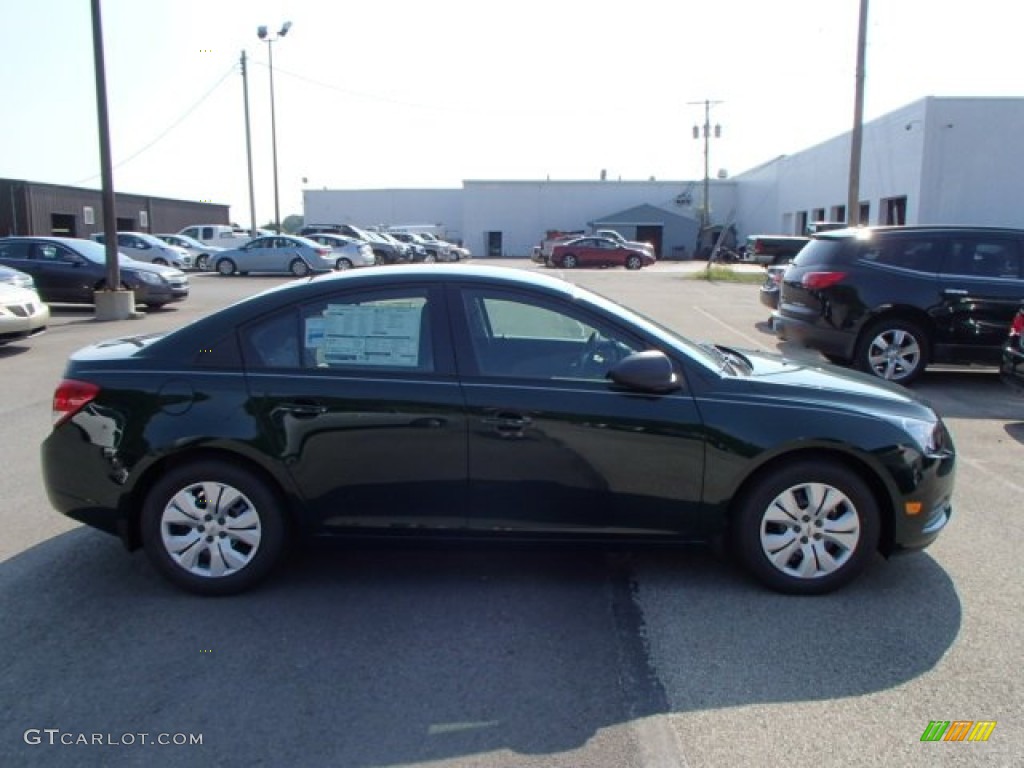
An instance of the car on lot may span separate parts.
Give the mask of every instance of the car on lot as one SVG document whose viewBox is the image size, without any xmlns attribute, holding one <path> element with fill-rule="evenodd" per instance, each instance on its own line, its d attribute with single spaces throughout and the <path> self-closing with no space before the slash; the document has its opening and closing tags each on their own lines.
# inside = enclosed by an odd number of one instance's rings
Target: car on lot
<svg viewBox="0 0 1024 768">
<path fill-rule="evenodd" d="M 334 271 L 336 267 L 336 258 L 331 248 L 303 237 L 286 235 L 274 235 L 255 239 L 240 248 L 222 251 L 213 258 L 213 269 L 221 275 L 247 274 L 251 272 L 268 273 L 288 273 L 300 277 L 315 273 Z"/>
<path fill-rule="evenodd" d="M 160 265 L 171 266 L 181 269 L 191 269 L 194 265 L 193 256 L 185 249 L 168 243 L 162 240 L 157 236 L 139 232 L 119 232 L 117 234 L 118 250 L 133 259 Z M 92 239 L 101 244 L 105 243 L 105 232 L 92 234 Z"/>
<path fill-rule="evenodd" d="M 207 244 L 185 235 L 164 233 L 155 236 L 169 244 L 184 250 L 192 256 L 192 267 L 199 271 L 205 271 L 209 269 L 214 255 L 226 249 L 221 247 Z"/>
<path fill-rule="evenodd" d="M 249 231 L 233 225 L 215 224 L 201 224 L 188 226 L 180 230 L 177 234 L 188 237 L 209 246 L 215 246 L 227 249 L 238 248 L 254 239 L 254 235 Z M 257 231 L 256 236 L 273 234 L 269 232 Z"/>
<path fill-rule="evenodd" d="M 1007 338 L 1003 348 L 1000 372 L 1002 380 L 1017 391 L 1024 392 L 1024 302 L 1022 302 L 1011 324 Z"/>
<path fill-rule="evenodd" d="M 747 237 L 746 246 L 742 252 L 742 260 L 762 265 L 782 265 L 791 261 L 809 241 L 809 237 L 781 235 L 752 235 Z"/>
<path fill-rule="evenodd" d="M 780 287 L 787 265 L 775 265 L 765 267 L 765 278 L 760 288 L 759 295 L 760 302 L 769 309 L 774 310 L 778 308 L 778 304 L 780 291 Z"/>
<path fill-rule="evenodd" d="M 14 236 L 0 239 L 0 264 L 28 273 L 33 277 L 37 291 L 44 301 L 52 303 L 94 303 L 94 292 L 107 286 L 106 247 L 94 241 L 74 238 Z M 186 299 L 189 294 L 189 278 L 179 269 L 135 260 L 119 253 L 119 272 L 122 285 L 134 292 L 137 303 L 153 308 Z"/>
<path fill-rule="evenodd" d="M 35 285 L 34 280 L 31 275 L 13 268 L 5 266 L 0 266 L 0 283 L 12 285 L 18 287 L 35 290 Z"/>
<path fill-rule="evenodd" d="M 308 239 L 332 249 L 335 259 L 335 267 L 339 270 L 344 270 L 356 267 L 367 267 L 376 265 L 376 258 L 369 244 L 363 241 L 342 235 L 330 233 L 317 233 L 308 236 Z"/>
<path fill-rule="evenodd" d="M 311 535 L 443 535 L 668 543 L 725 538 L 750 573 L 774 590 L 803 594 L 828 592 L 848 583 L 881 551 L 886 554 L 930 545 L 951 517 L 955 459 L 952 441 L 936 411 L 904 388 L 851 371 L 788 361 L 780 356 L 692 342 L 624 307 L 553 276 L 500 267 L 417 265 L 353 270 L 277 286 L 163 335 L 129 336 L 82 349 L 72 354 L 54 394 L 54 425 L 42 448 L 43 479 L 56 510 L 143 548 L 157 569 L 178 586 L 203 594 L 225 594 L 251 587 L 276 565 L 293 537 Z"/>
<path fill-rule="evenodd" d="M 35 290 L 5 282 L 0 282 L 0 345 L 22 340 L 46 331 L 50 316 L 49 307 L 43 302 Z"/>
<path fill-rule="evenodd" d="M 599 267 L 622 266 L 632 271 L 655 263 L 655 259 L 649 252 L 633 248 L 611 238 L 599 237 L 581 237 L 554 246 L 548 259 L 549 266 L 571 269 L 579 267 Z"/>
<path fill-rule="evenodd" d="M 818 234 L 802 249 L 785 273 L 773 324 L 780 337 L 819 351 L 833 362 L 852 365 L 881 378 L 907 384 L 919 377 L 930 363 L 999 365 L 1007 330 L 1024 292 L 1024 230 L 974 227 L 934 226 L 842 229 Z"/>
</svg>

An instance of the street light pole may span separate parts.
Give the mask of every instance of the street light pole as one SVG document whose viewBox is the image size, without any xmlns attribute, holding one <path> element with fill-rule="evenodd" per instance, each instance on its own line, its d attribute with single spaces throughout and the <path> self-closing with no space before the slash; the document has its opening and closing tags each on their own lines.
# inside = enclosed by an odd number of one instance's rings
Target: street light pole
<svg viewBox="0 0 1024 768">
<path fill-rule="evenodd" d="M 250 213 L 250 234 L 254 239 L 257 235 L 257 223 L 255 211 L 252 152 L 250 122 L 248 89 L 247 62 L 246 52 L 242 50 L 241 55 L 241 71 L 243 82 L 243 92 L 245 123 L 248 182 Z"/>
<path fill-rule="evenodd" d="M 270 95 L 272 142 L 273 176 L 275 213 L 274 222 L 274 228 L 278 235 L 281 231 L 279 203 L 278 165 L 277 156 L 276 127 L 273 68 L 273 43 L 285 37 L 291 26 L 291 21 L 286 21 L 278 32 L 276 38 L 268 37 L 267 26 L 258 26 L 258 37 L 268 44 Z"/>
</svg>

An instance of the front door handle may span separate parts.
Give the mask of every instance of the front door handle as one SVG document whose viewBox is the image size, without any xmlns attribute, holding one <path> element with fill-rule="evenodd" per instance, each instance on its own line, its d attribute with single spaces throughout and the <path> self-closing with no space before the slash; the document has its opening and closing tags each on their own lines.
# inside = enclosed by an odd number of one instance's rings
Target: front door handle
<svg viewBox="0 0 1024 768">
<path fill-rule="evenodd" d="M 948 288 L 943 290 L 943 294 L 949 296 L 968 296 L 968 290 L 962 289 Z"/>
</svg>

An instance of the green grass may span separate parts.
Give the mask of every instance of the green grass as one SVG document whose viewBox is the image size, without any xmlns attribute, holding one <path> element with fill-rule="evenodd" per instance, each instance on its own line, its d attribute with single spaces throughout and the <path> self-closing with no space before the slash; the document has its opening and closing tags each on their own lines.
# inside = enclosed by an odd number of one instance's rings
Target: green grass
<svg viewBox="0 0 1024 768">
<path fill-rule="evenodd" d="M 690 277 L 696 280 L 705 280 L 713 282 L 729 282 L 759 284 L 764 282 L 765 277 L 763 272 L 736 271 L 729 266 L 723 265 L 713 265 L 708 268 L 693 273 Z"/>
</svg>

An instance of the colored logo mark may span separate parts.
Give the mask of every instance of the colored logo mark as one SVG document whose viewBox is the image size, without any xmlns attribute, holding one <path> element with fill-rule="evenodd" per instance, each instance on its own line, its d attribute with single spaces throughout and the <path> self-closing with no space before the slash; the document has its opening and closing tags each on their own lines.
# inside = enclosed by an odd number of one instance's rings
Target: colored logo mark
<svg viewBox="0 0 1024 768">
<path fill-rule="evenodd" d="M 988 740 L 998 721 L 930 721 L 919 741 L 968 741 L 975 742 Z"/>
</svg>

